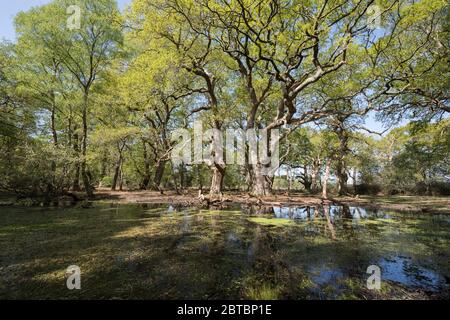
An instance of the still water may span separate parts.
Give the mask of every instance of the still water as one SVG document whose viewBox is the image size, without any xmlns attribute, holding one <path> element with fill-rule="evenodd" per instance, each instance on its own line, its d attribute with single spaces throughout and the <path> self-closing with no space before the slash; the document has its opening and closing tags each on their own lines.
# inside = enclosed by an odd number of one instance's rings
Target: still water
<svg viewBox="0 0 450 320">
<path fill-rule="evenodd" d="M 88 208 L 24 208 L 14 207 L 0 208 L 0 298 L 63 299 L 72 298 L 91 299 L 367 299 L 448 299 L 450 295 L 450 216 L 442 214 L 415 214 L 333 205 L 318 207 L 273 207 L 235 206 L 219 210 L 205 210 L 167 205 L 126 205 L 98 203 Z M 66 286 L 66 268 L 75 264 L 81 268 L 81 290 L 68 290 Z M 373 264 L 381 269 L 381 290 L 367 289 L 367 268 Z"/>
</svg>

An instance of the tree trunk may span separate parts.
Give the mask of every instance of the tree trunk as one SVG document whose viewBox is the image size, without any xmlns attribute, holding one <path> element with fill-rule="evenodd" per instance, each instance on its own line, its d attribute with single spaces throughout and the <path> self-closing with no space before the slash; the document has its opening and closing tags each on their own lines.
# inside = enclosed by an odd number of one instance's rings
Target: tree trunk
<svg viewBox="0 0 450 320">
<path fill-rule="evenodd" d="M 219 165 L 215 163 L 212 168 L 212 177 L 210 191 L 210 196 L 212 197 L 216 196 L 220 196 L 222 193 L 223 182 L 225 171 L 226 170 Z"/>
<path fill-rule="evenodd" d="M 275 176 L 273 175 L 271 176 L 265 176 L 265 183 L 266 191 L 267 195 L 271 195 L 273 191 L 273 187 L 274 181 Z"/>
<path fill-rule="evenodd" d="M 341 159 L 338 163 L 336 172 L 337 180 L 338 194 L 341 195 L 347 194 L 347 184 L 348 176 L 346 172 L 345 171 L 345 165 L 344 165 L 342 160 Z"/>
<path fill-rule="evenodd" d="M 50 125 L 52 133 L 53 143 L 55 149 L 58 145 L 58 139 L 56 129 L 56 125 L 55 116 L 56 108 L 55 97 L 52 91 L 52 99 L 53 97 L 51 112 L 51 123 Z M 57 167 L 56 160 L 52 158 L 51 164 L 51 168 L 52 176 L 51 181 L 48 182 L 47 187 L 47 196 L 49 196 L 54 193 L 54 191 L 56 183 L 56 171 Z"/>
<path fill-rule="evenodd" d="M 252 172 L 251 165 L 247 164 L 248 158 L 246 154 L 245 176 L 246 190 L 246 192 L 251 192 L 252 188 L 253 181 L 252 178 Z"/>
<path fill-rule="evenodd" d="M 147 190 L 150 182 L 150 175 L 145 174 L 143 177 L 142 181 L 140 185 L 140 190 Z"/>
<path fill-rule="evenodd" d="M 119 177 L 120 179 L 119 186 L 119 190 L 122 191 L 123 191 L 124 178 L 123 167 L 123 160 L 122 163 L 120 167 L 120 173 Z"/>
<path fill-rule="evenodd" d="M 326 162 L 326 166 L 325 173 L 322 186 L 322 197 L 325 199 L 327 199 L 327 185 L 330 173 L 331 160 L 329 159 L 327 159 Z"/>
<path fill-rule="evenodd" d="M 257 165 L 253 165 L 250 167 L 251 189 L 251 194 L 255 196 L 267 196 L 272 194 L 272 186 L 269 182 L 269 180 L 267 176 L 263 175 L 263 169 L 261 164 L 255 164 Z"/>
<path fill-rule="evenodd" d="M 316 193 L 318 189 L 318 184 L 317 184 L 320 168 L 320 159 L 315 159 L 313 162 L 313 166 L 311 174 L 311 188 L 310 186 L 311 192 Z"/>
<path fill-rule="evenodd" d="M 80 180 L 79 182 L 80 174 L 80 164 L 78 160 L 75 165 L 75 174 L 72 186 L 73 191 L 80 191 Z M 74 130 L 75 132 L 73 136 L 73 142 L 74 140 L 73 148 L 78 158 L 80 152 L 79 147 L 79 137 L 77 131 L 76 133 L 77 128 L 75 126 Z"/>
<path fill-rule="evenodd" d="M 305 191 L 309 193 L 311 193 L 311 182 L 312 181 L 308 180 L 304 182 Z"/>
<path fill-rule="evenodd" d="M 202 176 L 201 169 L 200 165 L 195 166 L 197 167 L 197 171 L 198 181 L 199 189 L 202 195 L 203 192 L 203 180 Z"/>
<path fill-rule="evenodd" d="M 161 183 L 165 168 L 165 161 L 158 161 L 156 165 L 155 175 L 154 176 L 153 183 L 156 190 L 161 191 L 160 185 Z"/>
<path fill-rule="evenodd" d="M 186 184 L 185 168 L 184 164 L 181 164 L 179 168 L 180 184 L 180 189 L 183 190 L 185 188 Z"/>
<path fill-rule="evenodd" d="M 305 166 L 303 166 L 303 174 L 301 175 L 301 179 L 300 181 L 303 185 L 305 189 L 305 191 L 310 193 L 311 191 L 312 179 L 312 175 L 310 176 L 308 172 L 308 168 L 305 164 Z"/>
<path fill-rule="evenodd" d="M 143 190 L 147 190 L 151 179 L 150 162 L 148 155 L 146 144 L 144 140 L 142 140 L 143 148 L 144 168 L 144 172 L 143 179 L 140 185 L 140 189 Z"/>
<path fill-rule="evenodd" d="M 291 181 L 292 181 L 291 176 L 291 167 L 289 166 L 287 171 L 288 187 L 288 197 L 290 197 L 291 193 L 291 186 L 292 188 Z"/>
<path fill-rule="evenodd" d="M 343 125 L 343 121 L 341 121 L 342 127 L 341 125 L 337 131 L 339 138 L 340 143 L 339 148 L 337 166 L 337 173 L 336 171 L 337 180 L 338 194 L 343 195 L 348 193 L 347 186 L 348 174 L 347 176 L 346 170 L 345 157 L 348 151 L 348 138 L 347 133 Z"/>
<path fill-rule="evenodd" d="M 354 168 L 353 177 L 353 187 L 355 195 L 357 194 L 357 176 L 358 172 L 356 168 Z"/>
<path fill-rule="evenodd" d="M 79 176 L 80 178 L 80 165 L 78 164 L 76 164 L 75 173 L 75 175 L 72 186 L 73 191 L 79 191 L 81 190 L 80 185 Z"/>
<path fill-rule="evenodd" d="M 172 174 L 171 175 L 173 184 L 175 188 L 176 193 L 179 195 L 181 194 L 178 187 L 177 180 L 175 176 L 176 176 L 175 168 L 172 162 L 170 162 Z M 160 189 L 161 194 L 163 193 L 162 189 Z"/>
<path fill-rule="evenodd" d="M 115 167 L 114 174 L 111 186 L 111 190 L 114 191 L 116 190 L 118 180 L 119 180 L 120 173 L 121 169 L 122 157 L 120 156 L 118 161 L 117 162 Z"/>
<path fill-rule="evenodd" d="M 83 127 L 82 148 L 82 154 L 81 173 L 83 181 L 85 191 L 88 198 L 92 198 L 93 194 L 93 191 L 91 187 L 89 176 L 87 170 L 86 156 L 87 152 L 87 139 L 88 133 L 87 120 L 88 98 L 88 92 L 85 88 L 83 99 L 83 103 L 82 122 Z"/>
<path fill-rule="evenodd" d="M 58 144 L 58 138 L 56 128 L 56 119 L 55 121 L 56 115 L 55 116 L 56 111 L 56 107 L 55 102 L 53 102 L 51 112 L 51 127 L 53 142 L 53 143 L 56 147 Z"/>
</svg>

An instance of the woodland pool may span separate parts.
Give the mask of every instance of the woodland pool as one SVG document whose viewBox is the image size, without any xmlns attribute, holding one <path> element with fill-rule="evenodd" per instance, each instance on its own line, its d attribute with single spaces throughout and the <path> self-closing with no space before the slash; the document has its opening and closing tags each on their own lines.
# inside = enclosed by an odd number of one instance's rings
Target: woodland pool
<svg viewBox="0 0 450 320">
<path fill-rule="evenodd" d="M 13 299 L 286 299 L 448 299 L 450 290 L 450 215 L 427 213 L 404 213 L 335 205 L 319 207 L 258 207 L 239 205 L 220 210 L 205 210 L 167 205 L 95 203 L 88 207 L 50 208 L 0 207 L 0 298 Z M 68 290 L 66 286 L 66 268 L 71 265 L 78 265 L 81 271 L 81 290 Z M 369 290 L 366 285 L 369 265 L 379 266 L 381 270 L 381 290 Z"/>
</svg>

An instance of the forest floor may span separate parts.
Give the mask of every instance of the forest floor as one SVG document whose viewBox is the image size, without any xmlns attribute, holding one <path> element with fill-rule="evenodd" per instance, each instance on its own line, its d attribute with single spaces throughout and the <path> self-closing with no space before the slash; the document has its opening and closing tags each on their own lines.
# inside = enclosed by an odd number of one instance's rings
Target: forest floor
<svg viewBox="0 0 450 320">
<path fill-rule="evenodd" d="M 386 196 L 382 195 L 370 196 L 366 195 L 352 196 L 339 196 L 330 194 L 328 199 L 324 200 L 320 194 L 315 195 L 299 192 L 293 192 L 289 195 L 283 191 L 278 191 L 271 196 L 259 197 L 254 197 L 245 192 L 231 191 L 224 192 L 223 196 L 219 199 L 209 199 L 207 194 L 200 198 L 197 190 L 184 190 L 179 194 L 174 191 L 166 191 L 162 194 L 157 191 L 114 191 L 104 188 L 98 188 L 95 193 L 94 201 L 109 201 L 121 203 L 143 203 L 166 204 L 176 204 L 188 206 L 200 206 L 238 204 L 249 204 L 273 206 L 313 206 L 322 205 L 326 203 L 336 203 L 354 206 L 360 206 L 379 209 L 401 211 L 431 213 L 445 213 L 450 214 L 450 197 L 446 196 L 422 196 L 396 195 Z M 18 204 L 13 194 L 0 194 L 0 207 L 4 206 Z M 76 192 L 75 195 L 79 200 L 83 200 L 85 196 L 83 192 Z"/>
<path fill-rule="evenodd" d="M 340 196 L 330 195 L 328 200 L 322 199 L 320 195 L 313 195 L 297 192 L 293 192 L 289 195 L 285 192 L 275 194 L 271 196 L 261 197 L 252 197 L 246 193 L 240 192 L 224 192 L 222 199 L 223 203 L 253 204 L 275 206 L 301 205 L 310 206 L 319 205 L 327 202 L 331 202 L 345 204 L 400 211 L 421 212 L 450 213 L 450 197 L 418 196 L 407 196 L 403 195 L 387 196 Z M 163 203 L 191 205 L 198 205 L 202 202 L 199 198 L 198 191 L 188 190 L 178 194 L 174 191 L 164 191 L 164 195 L 156 191 L 111 191 L 107 189 L 99 189 L 96 193 L 96 200 L 111 200 L 123 203 Z"/>
</svg>

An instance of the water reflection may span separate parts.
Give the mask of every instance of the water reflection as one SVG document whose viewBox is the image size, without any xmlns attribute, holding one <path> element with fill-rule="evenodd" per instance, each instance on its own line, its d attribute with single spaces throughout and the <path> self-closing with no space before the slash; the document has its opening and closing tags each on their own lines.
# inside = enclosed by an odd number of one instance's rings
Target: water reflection
<svg viewBox="0 0 450 320">
<path fill-rule="evenodd" d="M 450 290 L 450 221 L 448 215 L 399 213 L 331 203 L 323 206 L 237 206 L 224 210 L 203 210 L 175 205 L 155 205 L 151 204 L 127 205 L 109 204 L 81 210 L 75 208 L 69 209 L 62 214 L 58 211 L 36 213 L 31 209 L 20 214 L 13 212 L 1 231 L 4 243 L 27 243 L 21 251 L 31 250 L 34 259 L 49 261 L 55 257 L 85 264 L 94 261 L 99 270 L 92 269 L 89 278 L 92 283 L 108 283 L 115 280 L 114 289 L 100 287 L 84 293 L 95 298 L 103 297 L 138 298 L 211 299 L 332 299 L 401 298 L 403 293 L 424 292 L 419 298 L 448 298 Z M 368 265 L 377 265 L 381 268 L 382 292 L 371 292 L 366 287 Z M 30 266 L 14 256 L 14 251 L 0 257 L 14 266 Z M 40 270 L 24 269 L 22 279 L 31 278 L 30 283 L 19 284 L 25 287 L 38 278 Z M 58 245 L 69 242 L 75 253 L 67 257 L 67 249 Z M 48 237 L 50 225 L 63 228 Z M 27 238 L 31 233 L 37 236 L 36 248 Z M 50 258 L 46 256 L 45 245 L 54 250 Z"/>
<path fill-rule="evenodd" d="M 242 205 L 242 211 L 251 215 L 262 215 L 273 214 L 275 218 L 284 219 L 293 219 L 307 221 L 311 221 L 315 218 L 328 218 L 332 221 L 335 219 L 373 219 L 377 218 L 388 219 L 391 217 L 386 212 L 375 209 L 370 210 L 360 207 L 344 205 L 328 204 L 330 205 L 316 206 L 272 206 L 250 205 Z"/>
<path fill-rule="evenodd" d="M 420 265 L 410 257 L 400 256 L 398 255 L 390 258 L 382 258 L 378 263 L 382 270 L 384 270 L 383 275 L 384 279 L 385 279 L 400 283 L 407 286 L 420 287 L 425 287 L 427 290 L 438 291 L 441 287 L 446 282 L 443 276 L 436 272 Z"/>
<path fill-rule="evenodd" d="M 326 218 L 327 224 L 326 224 L 331 235 L 331 239 L 334 240 L 336 240 L 336 234 L 333 222 L 331 220 L 330 210 L 330 206 L 329 205 L 325 205 L 324 207 L 323 205 L 323 210 L 325 218 Z"/>
<path fill-rule="evenodd" d="M 313 283 L 309 291 L 315 298 L 336 298 L 346 290 L 347 279 L 357 279 L 362 285 L 367 277 L 365 273 L 367 266 L 375 264 L 381 268 L 383 280 L 388 287 L 400 284 L 415 290 L 415 288 L 435 292 L 448 292 L 449 288 L 448 252 L 429 257 L 425 243 L 419 242 L 416 235 L 428 230 L 427 234 L 436 236 L 437 230 L 430 231 L 438 226 L 446 230 L 444 238 L 439 240 L 448 244 L 450 240 L 450 226 L 447 215 L 423 216 L 408 213 L 404 214 L 360 207 L 334 204 L 319 206 L 253 206 L 245 206 L 242 211 L 251 216 L 266 216 L 267 226 L 263 223 L 255 225 L 253 236 L 247 247 L 247 260 L 255 268 L 262 269 L 258 262 L 264 261 L 265 265 L 262 272 L 268 276 L 276 278 L 280 276 L 275 274 L 284 266 L 288 269 L 298 267 Z M 277 226 L 277 220 L 289 219 L 295 223 L 274 228 L 269 226 Z M 324 243 L 319 247 L 311 247 L 307 241 Z M 325 288 L 329 292 L 324 294 Z M 448 251 L 448 246 L 443 251 Z"/>
<path fill-rule="evenodd" d="M 258 215 L 273 214 L 275 211 L 276 207 L 261 205 L 256 205 L 252 204 L 248 205 L 246 204 L 244 204 L 240 206 L 240 209 L 245 213 L 252 215 Z"/>
<path fill-rule="evenodd" d="M 187 212 L 184 212 L 183 217 L 182 227 L 181 228 L 183 233 L 188 233 L 190 232 L 190 228 L 192 216 Z"/>
</svg>

